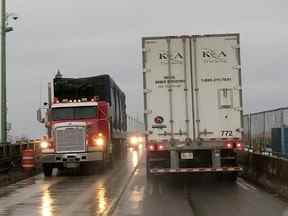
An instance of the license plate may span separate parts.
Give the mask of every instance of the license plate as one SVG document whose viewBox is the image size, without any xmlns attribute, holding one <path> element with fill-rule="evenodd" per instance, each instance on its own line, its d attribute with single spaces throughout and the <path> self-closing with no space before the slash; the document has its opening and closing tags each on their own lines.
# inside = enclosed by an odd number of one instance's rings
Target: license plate
<svg viewBox="0 0 288 216">
<path fill-rule="evenodd" d="M 69 162 L 67 163 L 66 163 L 63 165 L 67 168 L 77 168 L 79 165 L 79 163 Z"/>
<path fill-rule="evenodd" d="M 181 159 L 193 159 L 193 152 L 182 152 L 181 155 Z"/>
</svg>

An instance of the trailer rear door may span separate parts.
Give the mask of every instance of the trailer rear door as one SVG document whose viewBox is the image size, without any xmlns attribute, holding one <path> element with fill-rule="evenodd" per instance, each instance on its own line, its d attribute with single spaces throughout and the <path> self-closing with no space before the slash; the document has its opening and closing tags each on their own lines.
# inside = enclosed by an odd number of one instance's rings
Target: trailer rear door
<svg viewBox="0 0 288 216">
<path fill-rule="evenodd" d="M 241 120 L 242 112 L 241 89 L 240 63 L 239 48 L 239 34 L 229 34 L 227 35 L 220 35 L 198 36 L 193 37 L 192 49 L 193 63 L 193 75 L 195 78 L 195 101 L 197 137 L 202 139 L 237 138 L 241 138 Z"/>
<path fill-rule="evenodd" d="M 192 98 L 191 75 L 191 68 L 190 59 L 191 61 L 190 37 L 164 37 L 160 38 L 144 38 L 143 41 L 144 90 L 145 98 L 145 112 L 146 130 L 149 134 L 149 139 L 158 141 L 169 140 L 172 138 L 180 142 L 184 142 L 186 138 L 193 139 L 194 134 L 193 129 Z"/>
</svg>

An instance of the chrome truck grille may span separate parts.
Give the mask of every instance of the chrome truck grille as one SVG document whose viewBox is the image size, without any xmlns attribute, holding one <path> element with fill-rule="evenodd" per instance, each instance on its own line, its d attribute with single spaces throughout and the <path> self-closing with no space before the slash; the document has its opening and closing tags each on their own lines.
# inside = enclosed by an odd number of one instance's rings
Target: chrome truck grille
<svg viewBox="0 0 288 216">
<path fill-rule="evenodd" d="M 85 137 L 86 135 L 85 131 L 85 127 L 77 127 L 73 126 L 75 127 L 63 127 L 57 128 L 55 132 L 56 134 L 55 139 L 56 137 L 56 152 L 81 152 L 85 151 Z"/>
</svg>

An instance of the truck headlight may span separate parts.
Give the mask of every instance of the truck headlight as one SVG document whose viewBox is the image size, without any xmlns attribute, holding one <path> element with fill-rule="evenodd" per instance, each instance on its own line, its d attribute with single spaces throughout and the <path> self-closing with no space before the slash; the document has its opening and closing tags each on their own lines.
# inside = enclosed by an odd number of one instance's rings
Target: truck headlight
<svg viewBox="0 0 288 216">
<path fill-rule="evenodd" d="M 98 137 L 94 139 L 94 144 L 100 147 L 103 147 L 105 142 L 103 137 Z"/>
<path fill-rule="evenodd" d="M 133 145 L 137 144 L 138 142 L 138 138 L 136 137 L 131 137 L 130 139 L 130 143 Z"/>
<path fill-rule="evenodd" d="M 41 149 L 46 149 L 50 146 L 49 145 L 48 141 L 43 140 L 43 141 L 40 142 L 40 145 Z"/>
</svg>

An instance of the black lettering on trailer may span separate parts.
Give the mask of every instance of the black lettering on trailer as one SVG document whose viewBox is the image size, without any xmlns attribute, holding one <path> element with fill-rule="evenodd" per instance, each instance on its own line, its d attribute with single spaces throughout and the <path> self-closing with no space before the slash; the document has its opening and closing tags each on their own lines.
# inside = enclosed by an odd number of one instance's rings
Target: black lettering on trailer
<svg viewBox="0 0 288 216">
<path fill-rule="evenodd" d="M 233 132 L 230 130 L 221 130 L 221 136 L 233 136 Z"/>
</svg>

